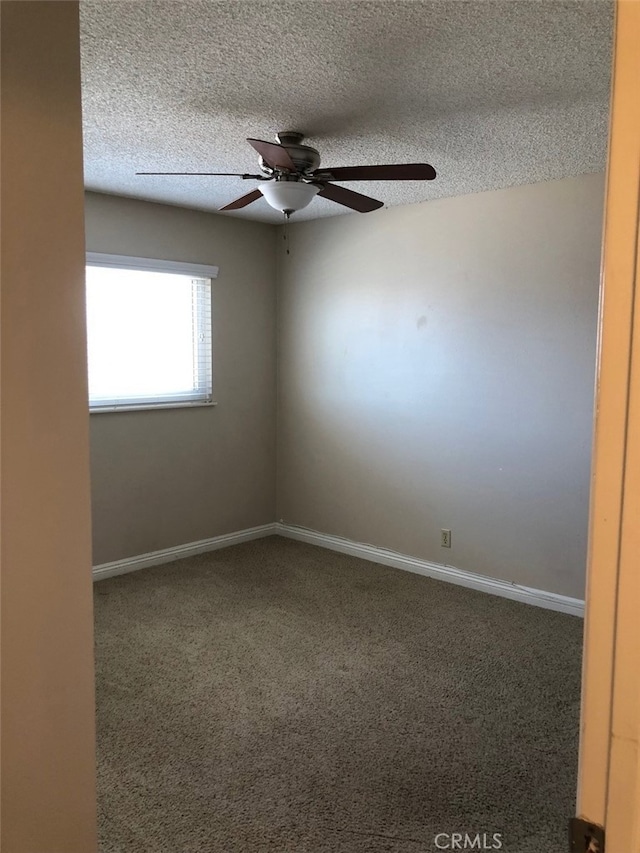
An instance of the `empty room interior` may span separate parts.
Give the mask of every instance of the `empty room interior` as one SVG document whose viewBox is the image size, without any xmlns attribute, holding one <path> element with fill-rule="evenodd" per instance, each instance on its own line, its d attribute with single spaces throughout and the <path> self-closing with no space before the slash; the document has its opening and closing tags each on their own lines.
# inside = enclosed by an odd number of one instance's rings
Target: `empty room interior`
<svg viewBox="0 0 640 853">
<path fill-rule="evenodd" d="M 106 3 L 80 3 L 84 153 L 100 851 L 104 853 L 323 851 L 407 853 L 449 849 L 501 849 L 514 853 L 566 850 L 566 821 L 575 811 L 582 641 L 613 15 L 611 2 L 164 2 Z M 169 278 L 187 287 L 187 315 L 173 298 Z M 186 364 L 193 386 L 181 387 L 177 363 Z"/>
</svg>

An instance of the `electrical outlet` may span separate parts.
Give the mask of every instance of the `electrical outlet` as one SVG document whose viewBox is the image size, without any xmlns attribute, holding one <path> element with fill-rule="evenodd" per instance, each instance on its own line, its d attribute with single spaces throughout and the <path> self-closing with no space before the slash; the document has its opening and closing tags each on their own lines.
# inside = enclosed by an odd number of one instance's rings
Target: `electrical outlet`
<svg viewBox="0 0 640 853">
<path fill-rule="evenodd" d="M 441 529 L 441 547 L 451 548 L 451 529 Z"/>
</svg>

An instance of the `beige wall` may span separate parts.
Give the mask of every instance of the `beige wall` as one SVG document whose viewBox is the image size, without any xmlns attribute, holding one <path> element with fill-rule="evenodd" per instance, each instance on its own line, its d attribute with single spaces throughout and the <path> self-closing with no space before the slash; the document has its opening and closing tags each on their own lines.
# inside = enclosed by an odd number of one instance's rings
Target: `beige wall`
<svg viewBox="0 0 640 853">
<path fill-rule="evenodd" d="M 218 265 L 221 270 L 213 288 L 214 396 L 216 407 L 91 415 L 91 446 L 94 565 L 272 522 L 275 515 L 275 244 L 273 227 L 223 216 L 97 194 L 86 194 L 86 242 L 90 251 Z"/>
<path fill-rule="evenodd" d="M 95 850 L 95 767 L 88 419 L 86 405 L 82 149 L 78 16 L 77 2 L 1 2 L 1 17 L 2 225 L 1 292 L 1 513 L 2 535 L 1 732 L 0 769 L 2 821 L 0 847 L 8 853 L 90 853 Z"/>
<path fill-rule="evenodd" d="M 491 576 L 581 598 L 584 588 L 598 291 L 604 177 L 592 175 L 290 226 L 290 254 L 279 257 L 278 517 L 285 521 Z M 452 528 L 453 548 L 440 548 L 439 528 Z"/>
<path fill-rule="evenodd" d="M 578 597 L 583 595 L 603 184 L 602 175 L 590 176 L 290 226 L 291 255 L 274 256 L 281 243 L 270 226 L 166 206 L 89 193 L 86 198 L 87 250 L 217 264 L 221 273 L 214 286 L 215 408 L 93 415 L 91 419 L 94 563 L 102 563 L 275 520 L 275 286 L 279 279 L 278 519 L 476 572 Z M 453 548 L 439 546 L 440 527 L 453 529 Z"/>
</svg>

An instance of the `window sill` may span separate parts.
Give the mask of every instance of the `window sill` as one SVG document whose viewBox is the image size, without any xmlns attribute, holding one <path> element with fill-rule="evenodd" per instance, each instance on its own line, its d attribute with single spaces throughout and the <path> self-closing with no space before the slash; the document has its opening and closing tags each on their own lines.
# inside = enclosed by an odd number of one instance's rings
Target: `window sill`
<svg viewBox="0 0 640 853">
<path fill-rule="evenodd" d="M 110 414 L 122 412 L 143 411 L 152 411 L 174 409 L 190 409 L 208 407 L 214 407 L 218 405 L 217 401 L 210 401 L 208 402 L 184 402 L 162 403 L 147 405 L 142 404 L 122 405 L 107 406 L 98 408 L 90 408 L 89 415 Z"/>
</svg>

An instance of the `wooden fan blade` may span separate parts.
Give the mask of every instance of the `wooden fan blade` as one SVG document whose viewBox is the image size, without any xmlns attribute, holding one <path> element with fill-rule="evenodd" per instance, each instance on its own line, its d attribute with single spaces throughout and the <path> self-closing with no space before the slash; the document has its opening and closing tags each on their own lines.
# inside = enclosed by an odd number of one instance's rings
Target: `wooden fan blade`
<svg viewBox="0 0 640 853">
<path fill-rule="evenodd" d="M 323 184 L 321 189 L 318 195 L 362 213 L 369 212 L 383 207 L 383 202 L 345 188 L 331 184 Z"/>
<path fill-rule="evenodd" d="M 286 149 L 279 144 L 251 138 L 246 140 L 261 156 L 267 165 L 274 169 L 278 169 L 293 172 L 297 172 L 296 167 Z"/>
<path fill-rule="evenodd" d="M 361 180 L 433 180 L 436 176 L 436 170 L 429 164 L 400 164 L 396 165 L 383 165 L 325 168 L 321 169 L 317 172 L 323 175 L 327 174 L 330 180 L 342 181 Z"/>
<path fill-rule="evenodd" d="M 262 197 L 262 193 L 257 189 L 256 189 L 238 198 L 220 209 L 221 211 L 230 210 L 234 210 L 242 208 L 248 205 Z"/>
<path fill-rule="evenodd" d="M 211 173 L 197 172 L 136 172 L 136 175 L 174 176 L 233 176 L 245 179 L 261 179 L 265 177 L 262 175 L 257 175 L 242 173 L 229 173 L 215 172 Z"/>
</svg>

